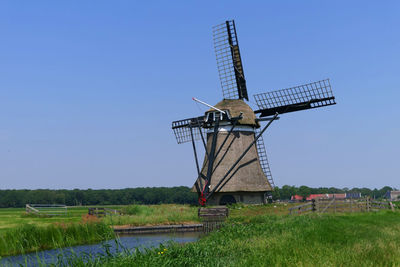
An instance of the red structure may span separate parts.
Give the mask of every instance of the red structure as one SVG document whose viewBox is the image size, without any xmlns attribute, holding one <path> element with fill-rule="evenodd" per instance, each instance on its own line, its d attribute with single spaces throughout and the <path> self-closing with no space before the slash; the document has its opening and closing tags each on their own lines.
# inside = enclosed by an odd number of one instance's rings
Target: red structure
<svg viewBox="0 0 400 267">
<path fill-rule="evenodd" d="M 291 196 L 291 200 L 294 201 L 302 201 L 304 198 L 302 196 L 298 195 L 293 195 L 295 196 Z"/>
</svg>

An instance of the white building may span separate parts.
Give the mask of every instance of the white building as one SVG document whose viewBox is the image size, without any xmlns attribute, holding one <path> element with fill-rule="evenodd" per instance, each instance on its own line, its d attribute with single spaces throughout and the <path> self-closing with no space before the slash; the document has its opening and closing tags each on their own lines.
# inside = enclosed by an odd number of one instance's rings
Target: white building
<svg viewBox="0 0 400 267">
<path fill-rule="evenodd" d="M 386 194 L 386 198 L 392 201 L 394 201 L 399 200 L 400 202 L 400 191 L 388 191 Z"/>
</svg>

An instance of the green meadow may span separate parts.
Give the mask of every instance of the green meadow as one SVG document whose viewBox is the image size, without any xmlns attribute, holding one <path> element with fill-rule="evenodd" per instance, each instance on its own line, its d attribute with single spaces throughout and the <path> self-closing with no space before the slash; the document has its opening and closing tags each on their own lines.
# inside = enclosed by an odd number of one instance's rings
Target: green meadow
<svg viewBox="0 0 400 267">
<path fill-rule="evenodd" d="M 70 223 L 75 222 L 79 222 L 84 214 L 87 214 L 88 209 L 79 207 L 80 208 L 68 208 L 68 215 L 64 216 L 44 217 L 40 217 L 33 215 L 27 215 L 24 208 L 4 208 L 0 209 L 0 233 L 5 230 L 27 224 L 32 224 L 38 226 L 47 226 L 53 224 L 57 222 Z"/>
<path fill-rule="evenodd" d="M 164 224 L 189 223 L 198 222 L 197 213 L 197 207 L 186 205 L 162 204 L 158 205 L 139 205 L 117 206 L 106 206 L 111 209 L 116 209 L 123 212 L 122 216 L 117 215 L 104 217 L 99 219 L 108 225 L 123 225 L 138 226 Z M 75 223 L 83 222 L 88 220 L 88 207 L 69 207 L 67 215 L 55 216 L 40 216 L 26 214 L 24 208 L 4 208 L 0 209 L 0 233 L 6 230 L 24 225 L 47 226 L 51 225 Z"/>
<path fill-rule="evenodd" d="M 260 214 L 253 216 L 245 216 L 231 217 L 223 228 L 208 235 L 196 242 L 183 245 L 173 243 L 144 251 L 137 250 L 133 252 L 123 251 L 116 255 L 105 255 L 94 257 L 87 255 L 78 257 L 73 255 L 68 262 L 68 266 L 400 266 L 400 213 L 389 211 L 366 213 L 310 215 L 293 216 L 274 214 Z"/>
<path fill-rule="evenodd" d="M 127 251 L 114 255 L 96 256 L 92 255 L 74 256 L 68 259 L 68 266 L 247 266 L 345 266 L 400 266 L 400 212 L 385 211 L 365 213 L 341 214 L 332 214 L 288 215 L 288 208 L 297 204 L 286 204 L 282 203 L 256 206 L 230 205 L 230 215 L 224 227 L 202 238 L 197 242 L 183 245 L 171 243 L 166 247 L 160 247 L 132 253 Z M 68 216 L 38 217 L 25 214 L 23 209 L 0 209 L 0 255 L 4 256 L 61 247 L 98 242 L 114 237 L 112 227 L 166 224 L 197 223 L 197 206 L 164 204 L 162 205 L 144 205 L 112 206 L 124 212 L 122 216 L 109 216 L 98 219 L 87 215 L 87 207 L 68 208 Z"/>
</svg>

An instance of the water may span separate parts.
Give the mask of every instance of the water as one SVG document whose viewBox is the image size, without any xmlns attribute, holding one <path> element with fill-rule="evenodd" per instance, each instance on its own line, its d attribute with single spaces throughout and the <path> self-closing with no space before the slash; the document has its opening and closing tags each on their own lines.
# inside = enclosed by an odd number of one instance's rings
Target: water
<svg viewBox="0 0 400 267">
<path fill-rule="evenodd" d="M 3 266 L 21 266 L 20 265 L 32 267 L 38 266 L 38 257 L 40 262 L 48 264 L 57 262 L 57 255 L 62 255 L 66 257 L 72 253 L 71 250 L 73 250 L 75 254 L 80 255 L 89 254 L 93 255 L 105 253 L 104 245 L 109 246 L 111 253 L 115 253 L 117 249 L 115 239 L 100 243 L 89 245 L 84 245 L 43 251 L 35 253 L 31 253 L 24 255 L 6 257 L 0 260 L 0 265 Z M 142 250 L 145 248 L 157 247 L 161 244 L 166 244 L 171 241 L 179 243 L 184 243 L 197 241 L 201 233 L 197 232 L 187 232 L 183 233 L 148 234 L 132 235 L 120 235 L 120 243 L 123 247 L 133 251 L 134 249 L 138 248 Z"/>
</svg>

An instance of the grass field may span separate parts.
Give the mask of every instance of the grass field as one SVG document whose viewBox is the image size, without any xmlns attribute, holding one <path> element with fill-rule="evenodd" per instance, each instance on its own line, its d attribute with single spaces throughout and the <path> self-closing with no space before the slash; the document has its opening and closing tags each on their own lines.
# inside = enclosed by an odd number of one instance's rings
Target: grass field
<svg viewBox="0 0 400 267">
<path fill-rule="evenodd" d="M 106 224 L 113 225 L 125 225 L 138 226 L 164 224 L 198 223 L 197 211 L 198 207 L 186 205 L 162 204 L 160 205 L 141 205 L 119 206 L 113 206 L 108 208 L 118 209 L 124 212 L 124 216 L 108 216 L 103 219 Z M 69 207 L 67 215 L 48 217 L 26 216 L 24 208 L 8 208 L 0 209 L 0 233 L 5 230 L 27 224 L 39 226 L 45 226 L 52 225 L 56 223 L 74 223 L 81 222 L 88 212 L 88 207 Z M 287 214 L 287 209 L 291 204 L 270 204 L 272 205 L 254 206 L 245 207 L 239 205 L 231 207 L 231 217 L 246 216 L 252 216 L 266 214 Z"/>
<path fill-rule="evenodd" d="M 39 226 L 47 226 L 53 224 L 57 222 L 62 222 L 66 223 L 71 222 L 79 222 L 84 214 L 87 214 L 88 208 L 83 208 L 77 207 L 79 208 L 72 208 L 68 209 L 68 216 L 41 217 L 31 216 L 25 216 L 25 208 L 6 208 L 0 209 L 0 232 L 10 228 L 12 228 L 27 224 L 33 224 Z"/>
<path fill-rule="evenodd" d="M 320 265 L 324 259 L 334 265 L 346 264 L 356 256 L 347 255 L 346 250 L 356 251 L 355 255 L 362 254 L 367 250 L 374 258 L 367 265 L 374 262 L 377 258 L 374 251 L 383 255 L 382 247 L 387 246 L 389 252 L 387 256 L 387 263 L 397 263 L 390 255 L 398 255 L 400 251 L 400 213 L 383 212 L 377 213 L 342 214 L 331 215 L 287 216 L 288 208 L 296 204 L 280 203 L 257 206 L 234 205 L 230 207 L 230 215 L 227 223 L 227 227 L 220 231 L 222 235 L 214 233 L 198 242 L 183 247 L 174 245 L 169 249 L 185 255 L 186 247 L 200 251 L 207 241 L 220 250 L 221 255 L 225 255 L 225 246 L 231 248 L 235 255 L 243 255 L 230 259 L 234 255 L 227 256 L 223 261 L 201 262 L 206 265 L 236 265 L 252 263 L 250 258 L 244 256 L 244 249 L 251 251 L 250 255 L 257 253 L 264 254 L 265 261 L 277 265 Z M 165 224 L 195 223 L 199 221 L 197 215 L 197 207 L 186 205 L 143 205 L 115 206 L 111 207 L 123 211 L 124 215 L 120 216 L 109 216 L 102 219 L 87 218 L 87 207 L 68 208 L 68 216 L 42 217 L 26 216 L 23 209 L 0 209 L 0 255 L 8 255 L 31 251 L 95 242 L 112 237 L 111 226 L 126 225 L 135 226 Z M 158 264 L 165 265 L 170 261 L 174 266 L 187 263 L 194 264 L 193 259 L 187 258 L 183 261 L 173 260 L 167 257 L 158 259 L 149 258 L 148 254 L 138 254 L 100 259 L 108 263 L 123 266 L 125 261 L 132 261 L 147 265 Z M 274 258 L 269 254 L 269 250 L 276 251 L 277 255 L 284 255 L 280 259 Z M 290 255 L 284 252 L 284 247 L 291 251 Z M 90 262 L 95 265 L 99 264 L 98 259 Z M 151 250 L 149 254 L 154 256 L 155 250 Z M 214 253 L 206 249 L 203 253 Z M 74 259 L 78 265 L 81 259 Z M 264 265 L 259 262 L 254 262 L 255 265 Z M 263 250 L 268 247 L 268 251 Z M 313 251 L 318 254 L 313 255 Z"/>
<path fill-rule="evenodd" d="M 141 205 L 119 206 L 110 206 L 109 208 L 120 210 L 124 212 L 124 216 L 108 216 L 102 219 L 106 224 L 113 225 L 128 225 L 137 226 L 161 224 L 189 223 L 194 222 L 198 222 L 197 213 L 197 207 L 185 205 L 162 204 L 164 205 Z M 59 223 L 78 223 L 85 219 L 88 212 L 88 207 L 69 207 L 67 215 L 48 217 L 38 217 L 34 215 L 27 216 L 24 208 L 6 208 L 0 209 L 0 233 L 9 229 L 28 224 L 39 226 L 47 226 Z"/>
<path fill-rule="evenodd" d="M 203 238 L 197 242 L 184 245 L 174 244 L 164 247 L 155 248 L 144 252 L 124 253 L 115 256 L 111 255 L 90 259 L 86 257 L 71 257 L 69 264 L 73 266 L 400 266 L 400 213 L 388 211 L 367 213 L 310 215 L 295 216 L 281 215 L 270 215 L 242 216 L 231 218 L 225 227 Z"/>
</svg>

